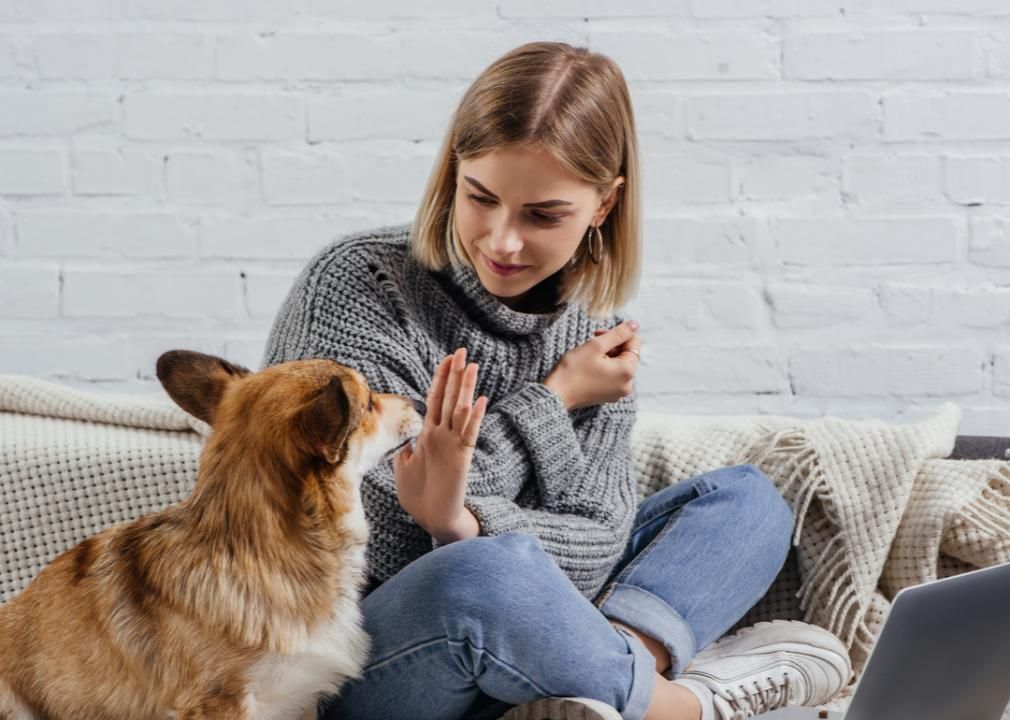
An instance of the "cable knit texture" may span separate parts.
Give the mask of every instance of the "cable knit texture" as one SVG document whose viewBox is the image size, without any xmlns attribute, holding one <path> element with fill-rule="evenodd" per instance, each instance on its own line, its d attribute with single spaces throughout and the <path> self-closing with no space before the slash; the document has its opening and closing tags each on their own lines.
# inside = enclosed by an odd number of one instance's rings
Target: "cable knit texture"
<svg viewBox="0 0 1010 720">
<path fill-rule="evenodd" d="M 630 440 L 637 404 L 635 392 L 615 402 L 571 410 L 542 382 L 566 352 L 592 338 L 594 329 L 613 327 L 625 318 L 619 314 L 594 320 L 579 303 L 562 303 L 546 314 L 515 312 L 487 291 L 476 272 L 467 266 L 432 272 L 419 265 L 408 252 L 410 224 L 386 226 L 341 238 L 319 252 L 297 278 L 274 323 L 262 365 L 267 366 L 299 358 L 326 357 L 361 371 L 375 391 L 425 400 L 437 363 L 459 347 L 467 347 L 467 360 L 480 363 L 475 398 L 486 394 L 489 402 L 471 465 L 465 505 L 479 521 L 481 536 L 517 531 L 535 534 L 582 593 L 591 598 L 601 588 L 626 547 L 637 502 Z M 373 578 L 382 582 L 438 544 L 398 505 L 391 456 L 364 475 L 361 492 L 370 528 L 368 567 Z"/>
</svg>

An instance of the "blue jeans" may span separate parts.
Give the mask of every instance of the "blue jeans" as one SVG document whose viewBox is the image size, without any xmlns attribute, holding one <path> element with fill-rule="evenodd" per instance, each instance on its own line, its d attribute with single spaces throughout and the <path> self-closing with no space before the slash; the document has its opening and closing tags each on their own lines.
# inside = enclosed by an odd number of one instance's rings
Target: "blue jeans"
<svg viewBox="0 0 1010 720">
<path fill-rule="evenodd" d="M 514 705 L 547 696 L 585 696 L 611 704 L 628 720 L 641 720 L 648 706 L 656 683 L 655 659 L 634 635 L 608 622 L 615 619 L 660 641 L 671 654 L 672 674 L 678 674 L 699 651 L 723 635 L 765 594 L 786 561 L 792 532 L 792 511 L 772 482 L 756 466 L 745 464 L 717 469 L 679 482 L 646 498 L 639 506 L 626 552 L 593 602 L 579 592 L 534 535 L 516 533 L 468 539 L 443 546 L 419 558 L 362 598 L 363 615 L 373 646 L 363 677 L 345 685 L 338 697 L 320 703 L 320 717 L 330 720 L 399 720 L 495 718 Z"/>
</svg>

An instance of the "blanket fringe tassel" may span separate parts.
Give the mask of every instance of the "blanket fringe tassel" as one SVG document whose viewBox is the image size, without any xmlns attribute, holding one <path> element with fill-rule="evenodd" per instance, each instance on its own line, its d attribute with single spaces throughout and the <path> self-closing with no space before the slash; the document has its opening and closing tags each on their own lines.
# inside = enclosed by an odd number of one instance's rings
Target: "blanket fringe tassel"
<svg viewBox="0 0 1010 720">
<path fill-rule="evenodd" d="M 961 518 L 965 523 L 981 532 L 998 537 L 1010 537 L 1010 464 L 1002 463 L 989 479 L 977 497 L 962 509 Z"/>
<path fill-rule="evenodd" d="M 847 542 L 829 499 L 829 488 L 816 454 L 801 428 L 787 428 L 774 433 L 755 447 L 741 462 L 754 464 L 758 468 L 776 466 L 784 468 L 785 478 L 770 476 L 787 500 L 791 500 L 794 517 L 793 547 L 798 547 L 802 530 L 813 499 L 818 497 L 827 525 L 837 530 L 817 556 L 796 594 L 806 618 L 811 618 L 810 607 L 823 608 L 818 614 L 818 623 L 843 640 L 850 650 L 856 644 L 868 650 L 876 638 L 865 622 L 865 604 L 858 597 L 853 569 L 846 557 Z"/>
</svg>

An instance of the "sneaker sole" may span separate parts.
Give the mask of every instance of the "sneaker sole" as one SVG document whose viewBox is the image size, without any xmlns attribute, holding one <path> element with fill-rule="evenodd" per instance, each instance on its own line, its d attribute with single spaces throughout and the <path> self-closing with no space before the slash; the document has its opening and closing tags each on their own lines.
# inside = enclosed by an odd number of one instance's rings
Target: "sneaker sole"
<svg viewBox="0 0 1010 720">
<path fill-rule="evenodd" d="M 619 712 L 611 706 L 601 702 L 585 698 L 566 698 L 552 697 L 537 700 L 512 708 L 501 716 L 500 720 L 622 720 Z"/>
</svg>

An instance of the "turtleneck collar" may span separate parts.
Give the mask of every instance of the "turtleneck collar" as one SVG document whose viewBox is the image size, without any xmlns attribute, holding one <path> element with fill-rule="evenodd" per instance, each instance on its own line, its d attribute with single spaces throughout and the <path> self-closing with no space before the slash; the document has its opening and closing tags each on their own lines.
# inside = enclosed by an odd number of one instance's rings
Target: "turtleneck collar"
<svg viewBox="0 0 1010 720">
<path fill-rule="evenodd" d="M 545 330 L 569 312 L 572 307 L 572 303 L 563 303 L 557 306 L 555 310 L 547 313 L 530 313 L 514 310 L 490 293 L 483 284 L 477 272 L 469 266 L 463 265 L 455 267 L 451 264 L 439 273 L 442 278 L 446 279 L 460 291 L 469 305 L 461 305 L 464 311 L 481 324 L 497 333 L 505 333 L 515 335 L 537 334 Z"/>
<path fill-rule="evenodd" d="M 524 336 L 541 333 L 576 309 L 576 305 L 570 302 L 560 303 L 553 311 L 546 313 L 530 313 L 514 310 L 502 302 L 484 286 L 476 270 L 466 265 L 455 266 L 451 263 L 439 271 L 433 272 L 419 265 L 406 247 L 407 281 L 421 285 L 433 282 L 445 292 L 462 311 L 487 332 L 498 335 Z M 423 298 L 423 292 L 417 296 Z M 415 291 L 421 288 L 416 286 Z"/>
</svg>

